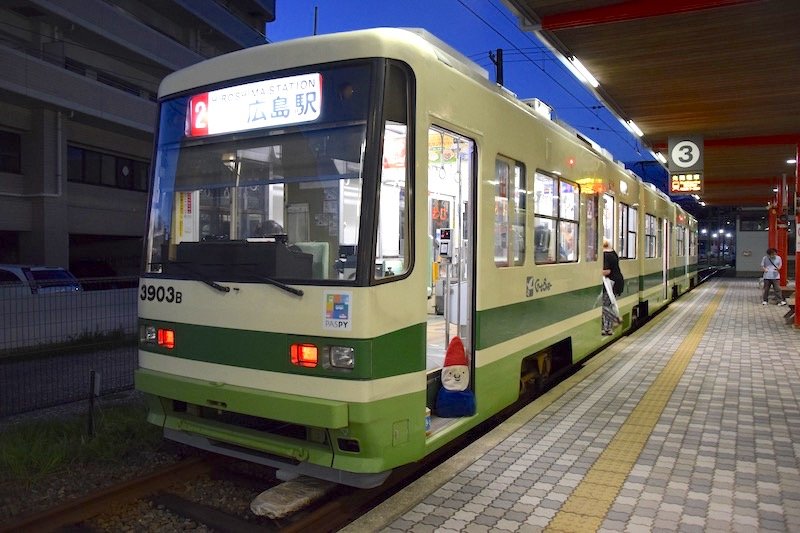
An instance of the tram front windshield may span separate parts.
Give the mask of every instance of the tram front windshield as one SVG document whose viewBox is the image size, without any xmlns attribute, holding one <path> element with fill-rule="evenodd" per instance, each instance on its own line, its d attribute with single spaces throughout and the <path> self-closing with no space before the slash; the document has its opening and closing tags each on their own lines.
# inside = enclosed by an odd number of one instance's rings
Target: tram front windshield
<svg viewBox="0 0 800 533">
<path fill-rule="evenodd" d="M 339 280 L 345 282 L 355 279 L 367 143 L 367 129 L 374 64 L 364 62 L 257 80 L 162 101 L 147 243 L 145 273 L 222 281 L 257 281 L 265 277 L 293 281 Z"/>
</svg>

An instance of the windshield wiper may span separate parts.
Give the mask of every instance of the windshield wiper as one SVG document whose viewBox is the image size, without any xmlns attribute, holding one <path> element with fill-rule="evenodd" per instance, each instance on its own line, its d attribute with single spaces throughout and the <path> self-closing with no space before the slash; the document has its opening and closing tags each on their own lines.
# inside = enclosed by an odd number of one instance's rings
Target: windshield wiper
<svg viewBox="0 0 800 533">
<path fill-rule="evenodd" d="M 267 277 L 257 273 L 250 269 L 247 269 L 249 273 L 259 280 L 267 283 L 277 287 L 297 296 L 304 296 L 304 291 L 288 285 L 269 277 Z"/>
<path fill-rule="evenodd" d="M 201 272 L 189 266 L 186 263 L 173 261 L 170 263 L 179 266 L 188 272 L 196 276 L 195 280 L 203 283 L 221 292 L 226 293 L 230 292 L 230 287 L 221 285 L 211 280 L 203 278 Z"/>
</svg>

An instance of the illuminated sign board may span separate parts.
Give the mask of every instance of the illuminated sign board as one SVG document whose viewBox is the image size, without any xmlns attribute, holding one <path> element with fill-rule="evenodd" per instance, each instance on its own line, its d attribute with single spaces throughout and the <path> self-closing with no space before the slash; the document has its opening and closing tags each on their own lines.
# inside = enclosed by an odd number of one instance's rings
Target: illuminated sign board
<svg viewBox="0 0 800 533">
<path fill-rule="evenodd" d="M 700 194 L 703 192 L 702 173 L 672 173 L 670 176 L 670 194 L 678 195 L 683 194 Z"/>
<path fill-rule="evenodd" d="M 322 76 L 318 73 L 313 73 L 244 84 L 199 94 L 190 98 L 187 119 L 186 135 L 194 137 L 227 133 L 308 122 L 319 118 L 322 104 Z"/>
</svg>

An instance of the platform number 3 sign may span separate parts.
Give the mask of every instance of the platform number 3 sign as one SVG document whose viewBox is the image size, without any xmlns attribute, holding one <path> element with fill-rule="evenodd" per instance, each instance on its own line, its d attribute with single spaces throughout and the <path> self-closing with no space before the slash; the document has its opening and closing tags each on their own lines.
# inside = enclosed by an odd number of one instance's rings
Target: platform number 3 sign
<svg viewBox="0 0 800 533">
<path fill-rule="evenodd" d="M 682 172 L 691 171 L 702 172 L 703 168 L 703 137 L 692 136 L 690 137 L 669 137 L 668 146 L 669 159 L 668 163 L 670 172 Z"/>
</svg>

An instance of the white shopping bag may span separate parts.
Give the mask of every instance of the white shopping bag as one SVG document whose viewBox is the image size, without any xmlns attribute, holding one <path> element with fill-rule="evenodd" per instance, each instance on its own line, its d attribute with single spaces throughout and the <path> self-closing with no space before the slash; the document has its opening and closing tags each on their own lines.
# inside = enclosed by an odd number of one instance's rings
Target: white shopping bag
<svg viewBox="0 0 800 533">
<path fill-rule="evenodd" d="M 607 293 L 611 303 L 611 306 L 617 319 L 620 319 L 620 313 L 618 303 L 615 295 L 613 289 L 614 282 L 609 278 L 603 275 L 603 281 L 604 289 Z"/>
</svg>

